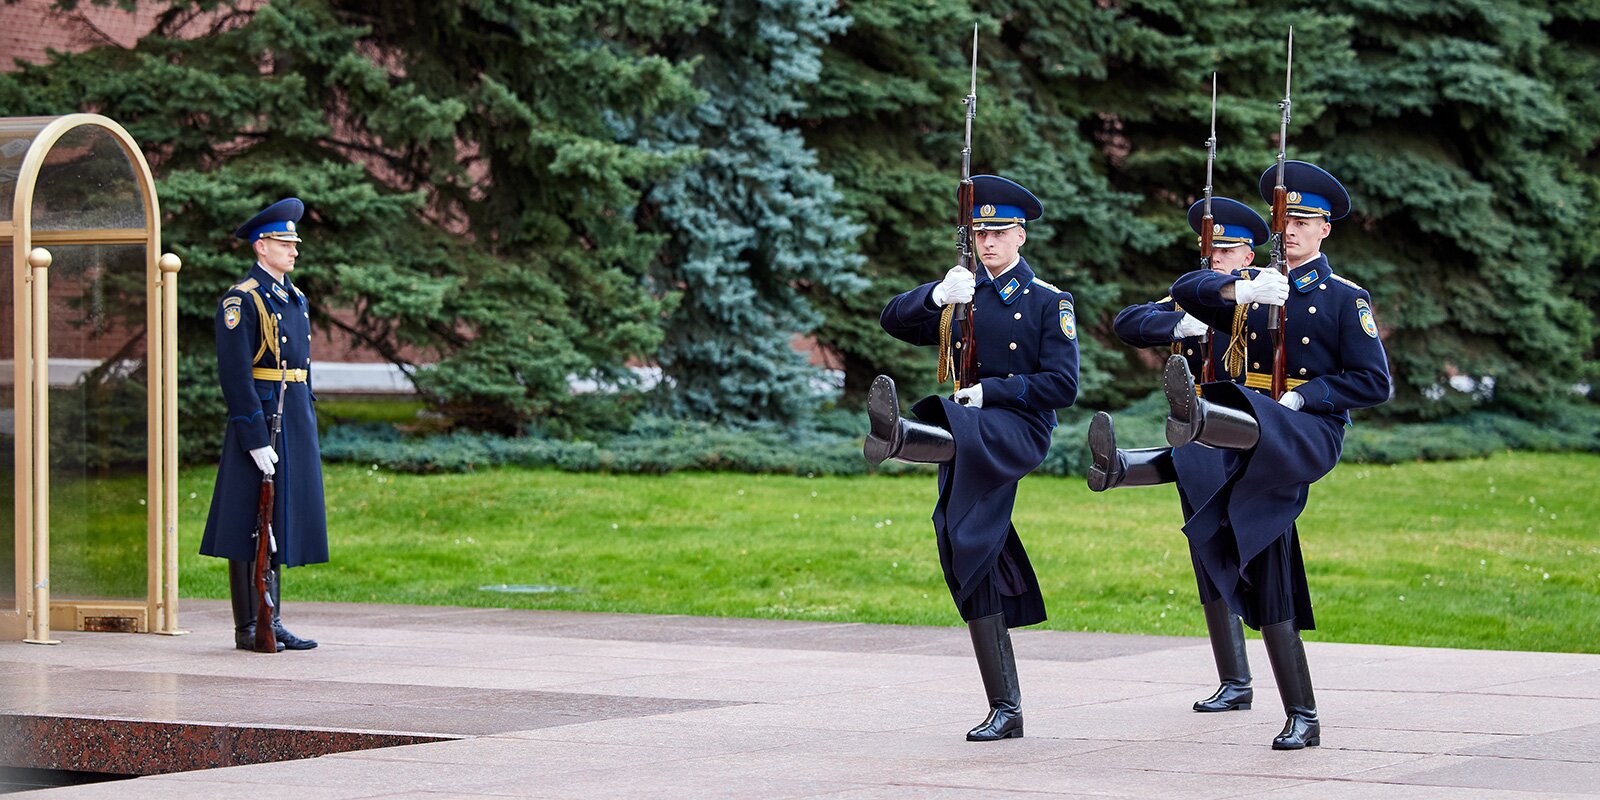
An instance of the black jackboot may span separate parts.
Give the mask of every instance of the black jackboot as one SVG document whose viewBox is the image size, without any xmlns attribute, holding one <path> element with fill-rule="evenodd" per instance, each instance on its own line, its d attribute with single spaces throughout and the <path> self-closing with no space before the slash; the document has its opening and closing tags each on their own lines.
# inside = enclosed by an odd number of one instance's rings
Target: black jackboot
<svg viewBox="0 0 1600 800">
<path fill-rule="evenodd" d="M 1171 451 L 1168 447 L 1122 450 L 1117 448 L 1112 417 L 1105 412 L 1097 412 L 1091 420 L 1088 433 L 1088 442 L 1092 457 L 1092 463 L 1087 473 L 1088 486 L 1093 491 L 1099 492 L 1120 486 L 1145 486 L 1174 482 L 1176 478 Z"/>
<path fill-rule="evenodd" d="M 255 651 L 256 616 L 259 608 L 254 584 L 253 561 L 243 561 L 228 559 L 230 596 L 235 626 L 235 639 L 236 649 Z M 280 652 L 286 648 L 281 637 L 277 642 L 276 650 Z M 275 592 L 276 583 L 269 578 L 273 586 L 268 589 Z"/>
<path fill-rule="evenodd" d="M 273 579 L 271 583 L 271 591 L 273 602 L 273 623 L 274 635 L 280 645 L 280 649 L 301 650 L 308 650 L 319 646 L 316 641 L 299 637 L 288 631 L 281 625 L 281 565 L 274 565 L 273 570 Z"/>
<path fill-rule="evenodd" d="M 1169 444 L 1178 447 L 1194 442 L 1220 449 L 1246 450 L 1254 447 L 1259 437 L 1259 424 L 1249 413 L 1204 400 L 1196 395 L 1193 377 L 1184 356 L 1174 355 L 1167 360 L 1164 375 L 1164 387 L 1170 410 L 1166 425 L 1166 433 Z"/>
<path fill-rule="evenodd" d="M 955 442 L 950 432 L 936 426 L 900 418 L 896 389 L 891 377 L 881 375 L 876 377 L 869 391 L 868 409 L 871 428 L 864 444 L 864 455 L 869 462 L 876 465 L 889 458 L 916 463 L 941 463 L 953 460 L 955 453 Z"/>
<path fill-rule="evenodd" d="M 1195 703 L 1193 707 L 1196 712 L 1214 712 L 1251 709 L 1253 694 L 1241 619 L 1233 614 L 1226 601 L 1219 598 L 1204 604 L 1203 609 L 1221 685 L 1211 697 Z"/>
<path fill-rule="evenodd" d="M 1282 732 L 1273 740 L 1272 747 L 1278 750 L 1290 750 L 1320 746 L 1320 726 L 1307 662 L 1302 641 L 1293 620 L 1264 626 L 1261 630 L 1276 681 L 1282 698 L 1287 720 Z"/>
<path fill-rule="evenodd" d="M 1004 614 L 995 614 L 970 621 L 969 629 L 983 684 L 988 697 L 991 710 L 984 722 L 967 733 L 967 741 L 993 741 L 1009 738 L 1023 738 L 1023 719 L 1020 707 L 1020 688 L 1012 645 Z"/>
</svg>

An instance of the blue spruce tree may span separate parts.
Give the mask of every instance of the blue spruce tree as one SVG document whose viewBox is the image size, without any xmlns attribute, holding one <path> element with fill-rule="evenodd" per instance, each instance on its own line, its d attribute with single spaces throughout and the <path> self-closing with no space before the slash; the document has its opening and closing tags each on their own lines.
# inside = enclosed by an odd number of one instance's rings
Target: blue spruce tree
<svg viewBox="0 0 1600 800">
<path fill-rule="evenodd" d="M 802 111 L 796 90 L 818 80 L 821 46 L 848 23 L 831 0 L 763 0 L 753 3 L 723 2 L 716 18 L 674 56 L 699 58 L 695 81 L 706 97 L 696 108 L 645 135 L 660 149 L 698 149 L 702 161 L 653 188 L 646 206 L 670 241 L 656 273 L 660 291 L 681 293 L 657 357 L 670 383 L 662 395 L 674 414 L 735 424 L 800 422 L 817 406 L 821 374 L 793 344 L 820 324 L 820 316 L 803 297 L 805 291 L 848 294 L 865 287 L 857 272 L 862 262 L 855 241 L 864 228 L 840 215 L 841 195 L 788 119 Z"/>
</svg>

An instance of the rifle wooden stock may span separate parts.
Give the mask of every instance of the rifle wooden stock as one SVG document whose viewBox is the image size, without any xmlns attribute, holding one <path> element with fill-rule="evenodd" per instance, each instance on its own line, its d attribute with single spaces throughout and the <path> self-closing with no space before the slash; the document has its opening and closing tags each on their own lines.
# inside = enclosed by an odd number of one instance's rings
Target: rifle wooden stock
<svg viewBox="0 0 1600 800">
<path fill-rule="evenodd" d="M 1286 391 L 1287 370 L 1285 341 L 1286 336 L 1287 302 L 1268 312 L 1274 350 L 1272 374 L 1271 395 L 1274 400 L 1280 399 Z M 1279 252 L 1275 253 L 1274 265 L 1287 278 L 1289 270 L 1286 253 L 1286 243 L 1283 238 L 1286 227 L 1287 189 L 1281 183 L 1275 187 L 1272 209 L 1272 230 L 1276 238 Z"/>
<path fill-rule="evenodd" d="M 277 653 L 277 645 L 273 629 L 273 603 L 267 577 L 271 572 L 272 546 L 273 537 L 272 524 L 274 501 L 274 483 L 272 477 L 263 475 L 258 504 L 257 542 L 253 571 L 254 587 L 258 603 L 254 644 L 256 652 Z"/>
<path fill-rule="evenodd" d="M 1214 248 L 1214 216 L 1207 212 L 1202 218 L 1200 245 L 1203 266 L 1208 269 L 1212 267 L 1212 256 Z M 1208 325 L 1207 331 L 1201 336 L 1202 360 L 1201 383 L 1209 383 L 1215 380 L 1211 341 L 1211 331 Z"/>
<path fill-rule="evenodd" d="M 954 320 L 958 323 L 961 345 L 954 373 L 956 390 L 973 386 L 977 381 L 975 362 L 976 346 L 972 303 L 957 304 L 954 313 Z M 976 234 L 972 220 L 974 204 L 974 184 L 969 176 L 963 176 L 958 192 L 958 203 L 961 223 L 958 235 L 961 265 L 975 274 L 980 264 L 975 254 Z"/>
</svg>

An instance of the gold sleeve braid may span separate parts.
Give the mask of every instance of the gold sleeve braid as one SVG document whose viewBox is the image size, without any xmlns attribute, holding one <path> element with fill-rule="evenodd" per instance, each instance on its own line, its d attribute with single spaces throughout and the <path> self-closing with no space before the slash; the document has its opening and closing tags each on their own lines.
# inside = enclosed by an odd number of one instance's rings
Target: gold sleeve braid
<svg viewBox="0 0 1600 800">
<path fill-rule="evenodd" d="M 952 361 L 951 344 L 951 331 L 954 309 L 954 304 L 945 305 L 940 317 L 939 330 L 939 348 L 936 377 L 938 383 L 942 384 L 950 378 Z"/>
<path fill-rule="evenodd" d="M 248 293 L 253 301 L 258 313 L 258 325 L 261 335 L 261 344 L 253 358 L 253 364 L 259 364 L 264 353 L 270 350 L 275 360 L 281 362 L 278 327 L 276 317 L 270 313 L 261 297 L 257 292 L 250 290 Z"/>
</svg>

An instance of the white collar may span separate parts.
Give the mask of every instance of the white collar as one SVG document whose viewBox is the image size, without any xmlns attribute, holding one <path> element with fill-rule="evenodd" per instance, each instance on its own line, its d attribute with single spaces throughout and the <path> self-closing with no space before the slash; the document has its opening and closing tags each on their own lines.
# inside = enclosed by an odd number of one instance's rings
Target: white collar
<svg viewBox="0 0 1600 800">
<path fill-rule="evenodd" d="M 1002 276 L 1016 266 L 1021 260 L 1020 253 L 999 273 L 990 275 L 991 280 L 998 281 L 998 278 Z M 983 267 L 987 272 L 987 266 Z"/>
</svg>

